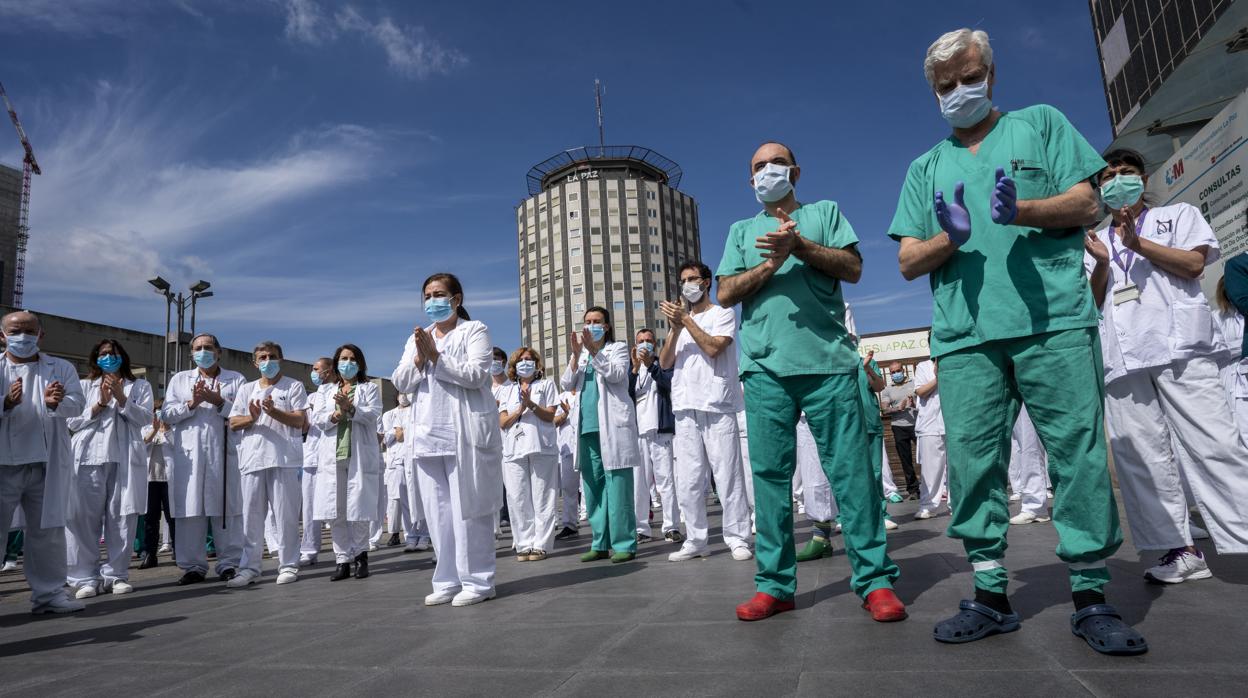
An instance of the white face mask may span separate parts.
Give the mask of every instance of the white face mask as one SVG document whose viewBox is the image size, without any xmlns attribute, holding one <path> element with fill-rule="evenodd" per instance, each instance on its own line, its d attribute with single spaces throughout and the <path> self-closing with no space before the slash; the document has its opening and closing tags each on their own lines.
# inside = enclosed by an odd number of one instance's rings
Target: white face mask
<svg viewBox="0 0 1248 698">
<path fill-rule="evenodd" d="M 790 167 L 772 163 L 768 163 L 752 177 L 757 200 L 761 203 L 773 203 L 782 199 L 794 189 L 790 179 Z"/>
<path fill-rule="evenodd" d="M 687 282 L 682 285 L 681 290 L 682 296 L 691 303 L 696 303 L 703 297 L 704 293 L 700 282 Z"/>
<path fill-rule="evenodd" d="M 491 374 L 495 376 L 502 375 L 506 368 L 506 362 L 499 360 L 493 360 L 491 366 Z"/>
<path fill-rule="evenodd" d="M 950 125 L 956 128 L 968 128 L 977 124 L 987 117 L 993 105 L 988 95 L 988 82 L 986 78 L 983 82 L 969 85 L 960 84 L 944 95 L 939 95 L 939 99 L 942 115 Z"/>
</svg>

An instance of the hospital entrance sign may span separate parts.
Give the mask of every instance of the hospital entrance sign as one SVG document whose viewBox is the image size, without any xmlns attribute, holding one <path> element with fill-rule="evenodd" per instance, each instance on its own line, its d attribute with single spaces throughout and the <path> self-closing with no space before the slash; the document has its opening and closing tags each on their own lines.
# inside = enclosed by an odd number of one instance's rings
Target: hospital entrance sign
<svg viewBox="0 0 1248 698">
<path fill-rule="evenodd" d="M 886 362 L 897 361 L 908 364 L 929 358 L 928 328 L 917 328 L 909 330 L 865 335 L 860 338 L 858 350 L 861 357 L 865 358 L 869 352 L 874 351 L 874 360 L 882 364 Z"/>
</svg>

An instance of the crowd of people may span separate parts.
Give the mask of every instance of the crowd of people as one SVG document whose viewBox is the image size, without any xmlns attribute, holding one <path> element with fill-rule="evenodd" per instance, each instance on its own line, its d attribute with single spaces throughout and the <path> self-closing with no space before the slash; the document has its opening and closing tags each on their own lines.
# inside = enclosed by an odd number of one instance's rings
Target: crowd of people
<svg viewBox="0 0 1248 698">
<path fill-rule="evenodd" d="M 678 268 L 681 299 L 660 304 L 668 329 L 617 337 L 605 307 L 590 307 L 556 367 L 531 346 L 504 352 L 466 311 L 464 289 L 453 274 L 433 274 L 420 286 L 428 323 L 414 329 L 390 378 L 399 400 L 386 412 L 361 348 L 345 343 L 313 366 L 314 393 L 284 371 L 281 346 L 263 341 L 253 350 L 257 381 L 221 367 L 217 337 L 203 333 L 192 339 L 193 368 L 173 375 L 160 404 L 117 339 L 95 344 L 87 377 L 38 348 L 43 335 L 37 316 L 23 310 L 2 319 L 6 345 L 0 376 L 0 527 L 24 526 L 24 567 L 35 613 L 67 613 L 98 593 L 126 594 L 138 515 L 146 515 L 141 567 L 155 565 L 163 512 L 183 585 L 205 582 L 211 539 L 220 581 L 241 588 L 260 580 L 265 546 L 277 560 L 276 584 L 296 583 L 301 569 L 318 563 L 322 526 L 329 526 L 337 581 L 368 578 L 368 554 L 384 534 L 437 557 L 426 605 L 469 606 L 495 597 L 496 537 L 505 508 L 517 561 L 541 562 L 587 518 L 591 535 L 581 562 L 629 563 L 641 544 L 660 539 L 673 546 L 668 561 L 678 564 L 709 555 L 708 493 L 722 504 L 722 540 L 734 561 L 754 561 L 756 594 L 736 609 L 737 618 L 753 622 L 794 608 L 798 563 L 828 556 L 839 530 L 851 569 L 851 587 L 873 619 L 892 623 L 908 616 L 892 587 L 902 571 L 888 555 L 889 503 L 917 499 L 917 520 L 949 515 L 948 535 L 964 542 L 974 593 L 932 631 L 937 641 L 960 644 L 1019 629 L 1004 562 L 1008 526 L 1053 521 L 1072 590 L 1071 631 L 1100 653 L 1139 654 L 1148 644 L 1105 598 L 1109 559 L 1123 543 L 1108 462 L 1112 456 L 1134 545 L 1162 557 L 1144 576 L 1161 584 L 1208 578 L 1212 572 L 1192 539 L 1208 536 L 1219 553 L 1248 553 L 1248 379 L 1242 313 L 1248 310 L 1248 253 L 1228 260 L 1213 311 L 1198 284 L 1206 266 L 1219 258 L 1219 243 L 1200 212 L 1189 204 L 1150 205 L 1144 159 L 1130 150 L 1097 154 L 1058 110 L 1044 105 L 1003 112 L 992 105 L 995 70 L 987 34 L 965 29 L 942 35 L 928 50 L 923 70 L 952 133 L 911 163 L 888 234 L 899 243 L 899 269 L 907 280 L 928 275 L 933 293 L 931 357 L 913 369 L 863 358 L 842 289 L 863 273 L 857 235 L 837 202 L 797 200 L 801 168 L 792 149 L 766 141 L 750 158 L 749 184 L 763 210 L 731 227 L 717 270 L 693 259 Z M 892 482 L 881 417 L 887 417 L 905 478 L 904 491 Z M 801 551 L 795 544 L 794 505 L 806 513 L 813 535 Z M 1107 211 L 1107 226 L 1087 231 Z"/>
</svg>

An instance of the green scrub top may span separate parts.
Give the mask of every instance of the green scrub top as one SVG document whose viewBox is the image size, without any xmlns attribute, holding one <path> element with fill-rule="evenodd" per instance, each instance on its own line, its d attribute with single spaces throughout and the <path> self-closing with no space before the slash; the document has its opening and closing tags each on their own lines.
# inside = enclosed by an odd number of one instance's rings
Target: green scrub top
<svg viewBox="0 0 1248 698">
<path fill-rule="evenodd" d="M 337 424 L 336 437 L 336 458 L 338 461 L 349 460 L 351 453 L 351 447 L 352 421 L 344 415 L 344 419 Z M 349 389 L 348 396 L 353 399 L 355 394 L 356 386 L 352 385 Z"/>
<path fill-rule="evenodd" d="M 1044 104 L 1002 114 L 974 155 L 952 135 L 910 164 L 888 235 L 896 240 L 905 237 L 926 240 L 942 232 L 934 212 L 934 193 L 940 191 L 952 202 L 956 182 L 965 182 L 965 202 L 973 224 L 971 238 L 929 277 L 933 295 L 933 320 L 931 352 L 934 357 L 987 342 L 1097 325 L 1097 311 L 1083 270 L 1084 228 L 1046 229 L 998 225 L 991 220 L 990 202 L 998 166 L 1015 180 L 1019 200 L 1046 199 L 1060 194 L 1102 170 L 1107 164 L 1058 110 Z"/>
<path fill-rule="evenodd" d="M 764 371 L 778 377 L 805 375 L 843 374 L 858 371 L 858 353 L 844 325 L 845 308 L 840 281 L 814 269 L 791 255 L 757 293 L 743 301 L 739 337 L 741 374 Z M 752 218 L 739 221 L 731 227 L 716 275 L 722 277 L 741 273 L 765 262 L 754 240 L 778 229 L 780 222 L 764 210 Z M 803 238 L 827 247 L 850 248 L 857 244 L 858 238 L 835 202 L 825 200 L 802 205 L 790 214 Z"/>
<path fill-rule="evenodd" d="M 599 433 L 599 416 L 598 412 L 599 390 L 596 381 L 592 360 L 586 364 L 584 371 L 584 380 L 580 400 L 580 434 Z"/>
<path fill-rule="evenodd" d="M 864 411 L 864 416 L 866 423 L 867 433 L 873 435 L 883 435 L 883 429 L 877 394 L 871 390 L 866 373 L 865 366 L 859 373 L 859 378 L 858 382 L 860 395 Z M 870 362 L 871 369 L 878 375 L 882 375 L 878 364 L 873 358 Z"/>
</svg>

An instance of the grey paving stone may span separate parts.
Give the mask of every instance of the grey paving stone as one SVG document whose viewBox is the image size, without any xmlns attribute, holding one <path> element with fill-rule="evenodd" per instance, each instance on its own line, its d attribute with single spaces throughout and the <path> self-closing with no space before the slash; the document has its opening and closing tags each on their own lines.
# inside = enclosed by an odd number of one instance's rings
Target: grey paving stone
<svg viewBox="0 0 1248 698">
<path fill-rule="evenodd" d="M 655 671 L 646 666 L 627 671 L 610 671 L 580 672 L 558 688 L 556 696 L 775 696 L 793 696 L 797 690 L 798 676 L 790 672 L 761 671 L 743 672 L 726 669 L 719 671 Z"/>
<path fill-rule="evenodd" d="M 797 696 L 838 696 L 891 695 L 954 696 L 977 695 L 1007 695 L 1011 698 L 1051 698 L 1055 696 L 1071 697 L 1093 695 L 1079 681 L 1064 671 L 938 671 L 848 671 L 805 672 L 801 674 Z"/>
</svg>

